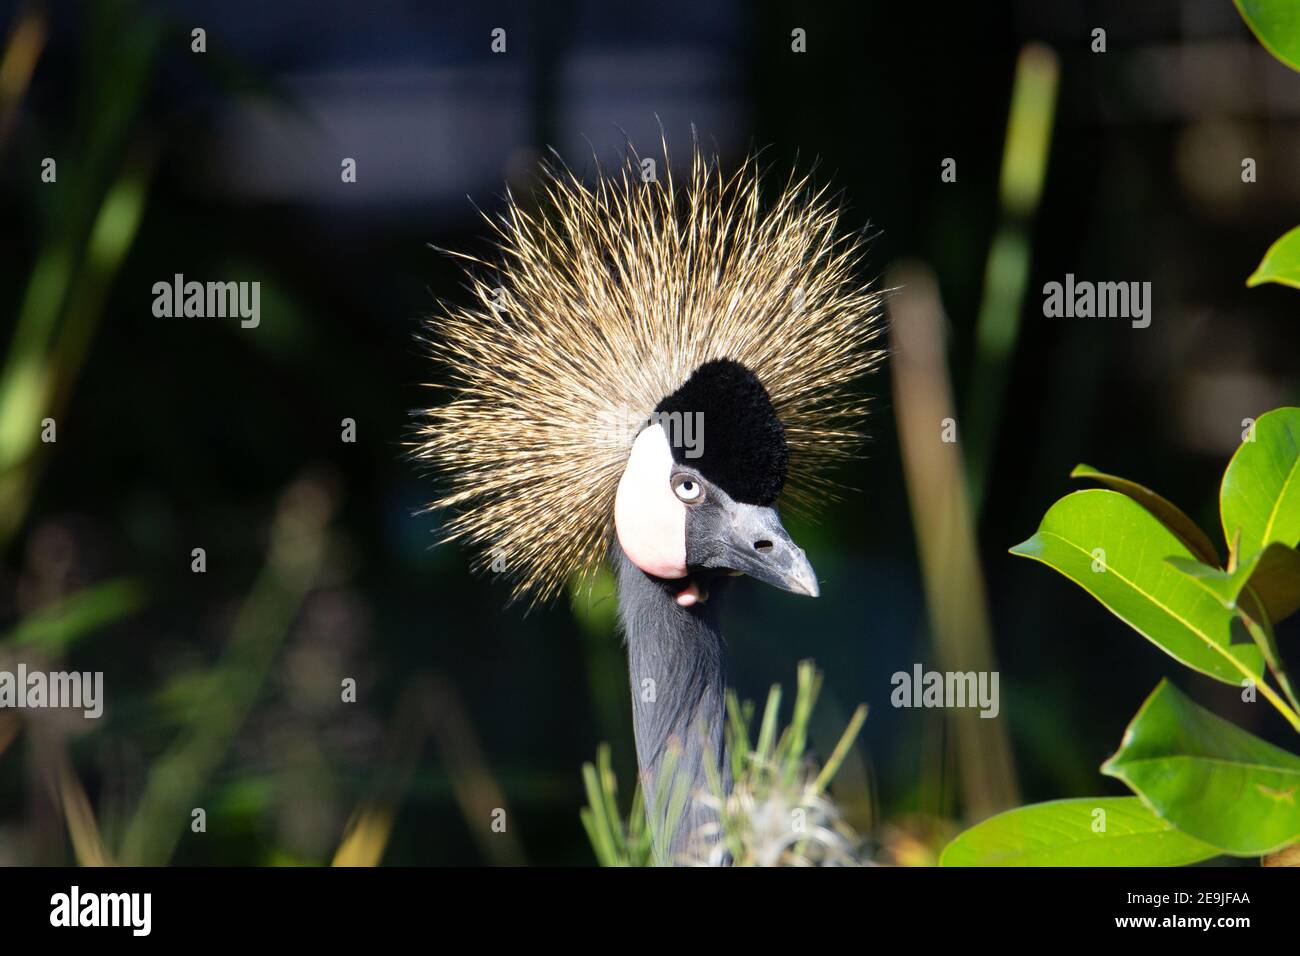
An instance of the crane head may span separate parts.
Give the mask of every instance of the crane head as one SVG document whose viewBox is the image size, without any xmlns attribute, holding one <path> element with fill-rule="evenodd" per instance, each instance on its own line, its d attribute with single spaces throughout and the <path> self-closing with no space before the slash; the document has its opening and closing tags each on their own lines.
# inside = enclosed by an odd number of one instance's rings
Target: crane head
<svg viewBox="0 0 1300 956">
<path fill-rule="evenodd" d="M 811 563 L 785 530 L 775 504 L 787 477 L 788 455 L 783 426 L 761 381 L 743 365 L 730 359 L 716 359 L 699 366 L 681 387 L 663 399 L 635 439 L 615 497 L 615 530 L 624 553 L 639 569 L 657 578 L 683 581 L 678 601 L 688 607 L 704 594 L 695 578 L 701 572 L 728 572 L 746 575 L 794 593 L 818 596 L 818 585 Z"/>
<path fill-rule="evenodd" d="M 839 204 L 807 175 L 792 174 L 765 198 L 760 167 L 753 156 L 728 173 L 716 157 L 694 148 L 684 176 L 664 152 L 661 178 L 645 183 L 635 155 L 624 169 L 583 176 L 561 165 L 544 166 L 534 201 L 521 204 L 508 197 L 504 211 L 489 216 L 494 249 L 484 258 L 451 252 L 466 268 L 469 301 L 440 304 L 423 339 L 446 378 L 447 398 L 426 411 L 413 439 L 413 456 L 439 475 L 439 540 L 476 546 L 475 566 L 511 581 L 511 596 L 536 605 L 593 582 L 615 535 L 632 563 L 662 580 L 707 583 L 711 577 L 735 570 L 801 592 L 816 590 L 812 572 L 780 528 L 776 500 L 812 514 L 833 496 L 835 467 L 857 456 L 869 403 L 859 381 L 884 359 L 876 347 L 882 293 L 860 279 L 866 240 L 861 231 L 843 228 Z"/>
</svg>

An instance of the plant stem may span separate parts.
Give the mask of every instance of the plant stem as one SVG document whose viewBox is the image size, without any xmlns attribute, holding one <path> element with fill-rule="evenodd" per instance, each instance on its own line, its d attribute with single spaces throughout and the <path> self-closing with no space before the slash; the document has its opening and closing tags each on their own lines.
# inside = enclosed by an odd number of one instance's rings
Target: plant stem
<svg viewBox="0 0 1300 956">
<path fill-rule="evenodd" d="M 1300 734 L 1300 715 L 1283 701 L 1273 689 L 1261 679 L 1257 685 L 1266 698 L 1286 719 L 1296 731 Z"/>
<path fill-rule="evenodd" d="M 1288 674 L 1281 666 L 1280 661 L 1278 666 L 1273 669 L 1273 673 L 1289 703 L 1293 710 L 1300 712 L 1300 702 L 1298 700 Z"/>
</svg>

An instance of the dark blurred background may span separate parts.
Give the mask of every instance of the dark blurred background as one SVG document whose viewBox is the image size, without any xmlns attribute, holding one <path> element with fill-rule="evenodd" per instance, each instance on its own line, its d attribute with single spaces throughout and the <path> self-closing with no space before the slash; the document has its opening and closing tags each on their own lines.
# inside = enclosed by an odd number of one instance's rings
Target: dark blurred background
<svg viewBox="0 0 1300 956">
<path fill-rule="evenodd" d="M 1181 505 L 1218 541 L 1217 481 L 1248 417 L 1295 400 L 1295 292 L 1243 282 L 1300 209 L 1300 80 L 1258 46 L 1228 0 L 982 3 L 609 3 L 228 2 L 0 4 L 0 342 L 0 663 L 105 671 L 106 710 L 98 722 L 52 712 L 0 713 L 0 864 L 44 864 L 107 857 L 129 862 L 316 864 L 333 860 L 352 817 L 360 854 L 391 864 L 589 864 L 580 767 L 607 740 L 626 791 L 635 768 L 623 657 L 607 600 L 583 598 L 526 614 L 491 577 L 472 577 L 461 549 L 431 547 L 440 516 L 420 512 L 432 485 L 405 456 L 416 409 L 436 398 L 437 374 L 414 339 L 421 317 L 464 294 L 456 267 L 429 245 L 487 254 L 486 224 L 507 185 L 526 197 L 537 160 L 552 146 L 579 171 L 617 160 L 626 141 L 687 156 L 692 129 L 731 166 L 755 148 L 778 175 L 794 164 L 842 193 L 848 225 L 871 231 L 868 277 L 885 283 L 896 263 L 937 279 L 958 421 L 977 420 L 972 511 L 986 598 L 968 607 L 972 641 L 987 633 L 1001 678 L 1000 733 L 1015 757 L 990 802 L 1123 792 L 1097 771 L 1140 702 L 1165 673 L 1251 731 L 1275 738 L 1277 721 L 1227 687 L 1188 675 L 1065 579 L 1006 552 L 1031 534 L 1079 461 L 1143 482 Z M 732 682 L 756 699 L 811 657 L 826 674 L 812 744 L 828 749 L 857 702 L 872 710 L 834 793 L 882 859 L 923 863 L 978 803 L 940 712 L 892 709 L 890 674 L 937 662 L 931 624 L 939 584 L 925 582 L 896 414 L 907 395 L 886 370 L 864 384 L 876 403 L 867 456 L 839 478 L 851 489 L 821 517 L 792 528 L 822 575 L 822 598 L 812 603 L 756 586 L 731 611 Z M 1083 279 L 1152 282 L 1152 324 L 1043 318 L 1041 286 L 1070 272 Z M 154 317 L 152 285 L 185 278 L 261 282 L 261 324 Z M 1042 194 L 1020 199 L 1002 170 L 1017 64 L 1050 129 Z M 1002 359 L 981 344 L 980 322 L 1009 335 Z M 27 440 L 47 414 L 57 422 L 57 443 Z M 1257 160 L 1258 182 L 1242 183 L 1242 158 Z M 342 158 L 356 159 L 357 182 L 341 182 Z M 507 809 L 507 834 L 489 828 L 496 807 Z M 41 182 L 43 158 L 57 160 L 57 182 Z M 206 810 L 207 833 L 191 832 L 194 807 Z M 356 703 L 340 701 L 343 679 L 356 680 Z M 806 30 L 806 53 L 791 51 L 793 29 Z M 956 159 L 956 182 L 941 181 L 943 159 Z M 206 30 L 206 53 L 192 52 L 194 27 Z"/>
</svg>

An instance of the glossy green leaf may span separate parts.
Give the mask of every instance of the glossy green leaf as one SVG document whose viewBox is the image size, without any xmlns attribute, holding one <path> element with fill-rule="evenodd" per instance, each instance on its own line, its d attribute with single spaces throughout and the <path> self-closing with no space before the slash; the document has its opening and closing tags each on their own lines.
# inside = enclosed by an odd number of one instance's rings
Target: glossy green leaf
<svg viewBox="0 0 1300 956">
<path fill-rule="evenodd" d="M 1166 562 L 1195 582 L 1215 598 L 1226 609 L 1235 613 L 1240 611 L 1243 625 L 1257 644 L 1268 666 L 1277 672 L 1282 666 L 1280 654 L 1272 624 L 1255 592 L 1248 587 L 1250 577 L 1264 552 L 1260 552 L 1253 556 L 1243 565 L 1230 572 L 1220 568 L 1213 568 L 1192 559 L 1179 557 L 1166 558 Z"/>
<path fill-rule="evenodd" d="M 1198 560 L 1212 566 L 1218 566 L 1221 562 L 1216 549 L 1206 534 L 1179 508 L 1159 494 L 1136 482 L 1102 472 L 1088 465 L 1080 463 L 1072 470 L 1071 477 L 1093 480 L 1134 499 L 1155 517 L 1178 538 Z"/>
<path fill-rule="evenodd" d="M 1300 608 L 1300 551 L 1276 542 L 1247 558 L 1231 574 L 1221 568 L 1211 567 L 1193 559 L 1173 557 L 1167 559 L 1168 563 L 1195 580 L 1229 609 L 1236 609 L 1244 593 L 1253 593 L 1272 623 L 1281 621 Z"/>
<path fill-rule="evenodd" d="M 960 834 L 942 851 L 941 866 L 1169 866 L 1190 864 L 1219 855 L 1219 850 L 1183 833 L 1161 819 L 1135 797 L 1060 800 L 1013 809 L 993 817 Z"/>
<path fill-rule="evenodd" d="M 1125 782 L 1160 816 L 1188 834 L 1234 855 L 1257 856 L 1300 841 L 1300 757 L 1267 743 L 1196 704 L 1166 680 L 1161 682 L 1127 728 L 1119 751 L 1104 764 L 1101 771 Z"/>
<path fill-rule="evenodd" d="M 1300 6 L 1293 0 L 1234 0 L 1238 11 L 1262 45 L 1277 59 L 1293 69 L 1300 70 Z"/>
<path fill-rule="evenodd" d="M 1043 518 L 1037 533 L 1011 551 L 1049 565 L 1084 588 L 1119 618 L 1183 664 L 1216 679 L 1239 686 L 1244 676 L 1258 682 L 1262 679 L 1263 657 L 1237 616 L 1197 583 L 1164 561 L 1168 557 L 1193 558 L 1187 547 L 1149 512 L 1126 495 L 1102 488 L 1073 493 L 1055 503 Z"/>
<path fill-rule="evenodd" d="M 1277 542 L 1293 547 L 1300 541 L 1300 408 L 1279 408 L 1261 415 L 1254 424 L 1254 441 L 1243 441 L 1233 456 L 1224 474 L 1220 492 L 1220 508 L 1225 540 L 1232 542 L 1240 533 L 1240 541 L 1235 553 L 1238 564 L 1270 543 Z"/>
<path fill-rule="evenodd" d="M 1300 609 L 1300 551 L 1280 543 L 1274 543 L 1267 546 L 1255 559 L 1255 565 L 1248 582 L 1250 590 L 1257 596 L 1272 622 L 1278 623 Z"/>
<path fill-rule="evenodd" d="M 1192 579 L 1229 609 L 1235 610 L 1238 596 L 1244 587 L 1256 560 L 1254 555 L 1247 564 L 1230 573 L 1221 568 L 1209 566 L 1193 558 L 1177 557 L 1166 558 L 1167 563 Z"/>
<path fill-rule="evenodd" d="M 1286 233 L 1269 247 L 1259 265 L 1246 281 L 1247 287 L 1254 287 L 1271 282 L 1300 289 L 1300 227 L 1296 227 Z"/>
</svg>

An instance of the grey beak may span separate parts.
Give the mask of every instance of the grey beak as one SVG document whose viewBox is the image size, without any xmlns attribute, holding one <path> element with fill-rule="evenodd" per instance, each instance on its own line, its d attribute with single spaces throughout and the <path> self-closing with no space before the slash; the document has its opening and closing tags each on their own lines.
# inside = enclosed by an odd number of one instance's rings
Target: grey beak
<svg viewBox="0 0 1300 956">
<path fill-rule="evenodd" d="M 726 527 L 718 529 L 714 541 L 718 552 L 699 563 L 705 566 L 731 569 L 790 592 L 815 597 L 819 596 L 819 588 L 815 573 L 803 550 L 796 545 L 784 528 L 775 508 L 731 502 L 726 509 Z"/>
</svg>

